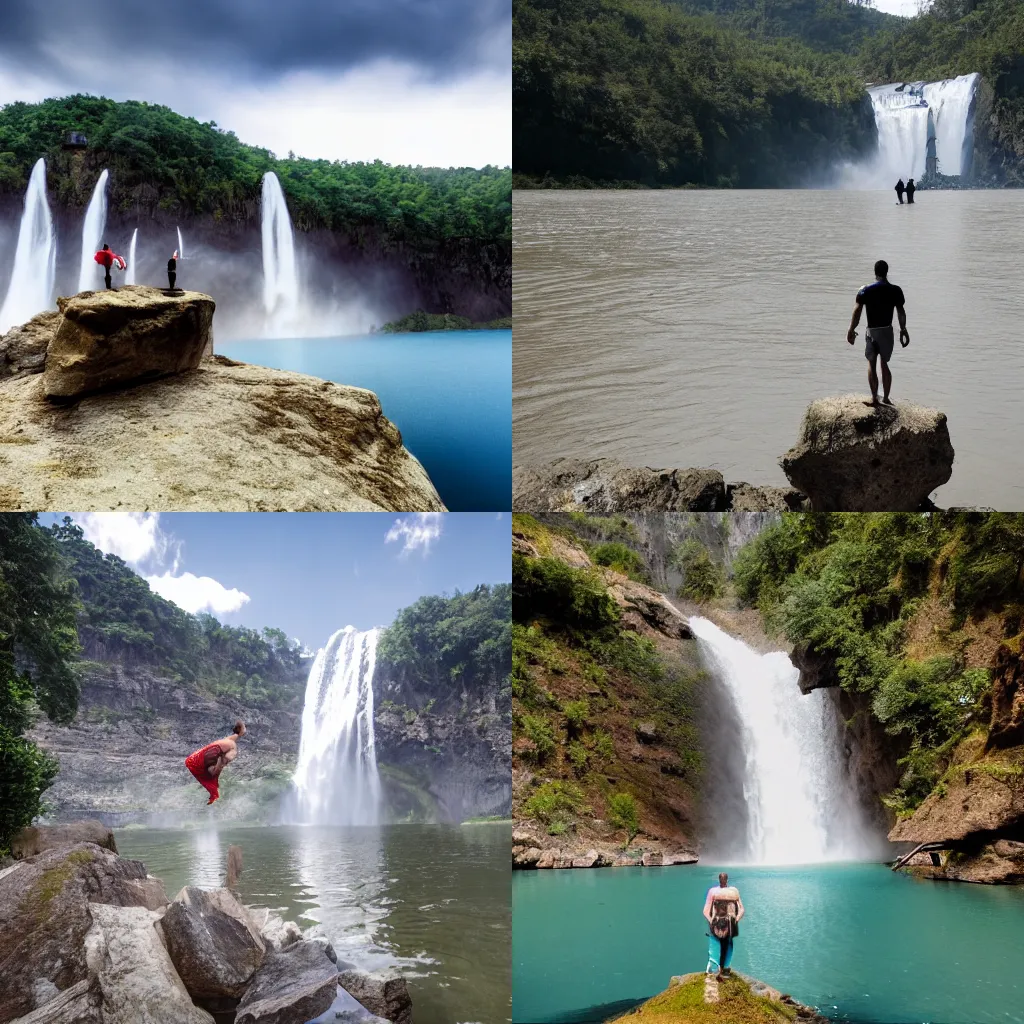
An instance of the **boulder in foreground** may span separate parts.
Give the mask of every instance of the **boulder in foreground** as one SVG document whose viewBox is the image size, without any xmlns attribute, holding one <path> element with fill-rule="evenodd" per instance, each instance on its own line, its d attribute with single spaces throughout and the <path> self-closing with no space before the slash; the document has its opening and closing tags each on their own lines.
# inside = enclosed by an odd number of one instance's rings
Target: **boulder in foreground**
<svg viewBox="0 0 1024 1024">
<path fill-rule="evenodd" d="M 68 507 L 83 511 L 159 509 L 173 511 L 444 511 L 444 506 L 420 463 L 404 448 L 399 430 L 385 417 L 375 393 L 299 374 L 243 364 L 215 356 L 194 370 L 121 391 L 108 391 L 83 398 L 67 406 L 55 406 L 44 398 L 40 374 L 0 382 L 0 512 Z"/>
<path fill-rule="evenodd" d="M 338 968 L 327 956 L 322 945 L 298 940 L 281 952 L 272 952 L 253 977 L 237 1009 L 236 1024 L 290 1024 L 312 1020 L 328 1009 L 336 999 Z"/>
<path fill-rule="evenodd" d="M 212 354 L 212 326 L 215 304 L 210 296 L 189 290 L 168 295 L 156 287 L 128 285 L 115 290 L 94 291 L 57 299 L 61 316 L 45 356 L 44 382 L 46 397 L 63 402 L 85 394 L 175 374 L 197 367 L 205 354 Z"/>
<path fill-rule="evenodd" d="M 397 1024 L 412 1024 L 412 1003 L 405 979 L 396 971 L 388 969 L 374 972 L 353 969 L 348 969 L 341 972 L 338 980 L 342 987 L 370 1012 Z"/>
<path fill-rule="evenodd" d="M 791 483 L 808 495 L 813 511 L 916 511 L 926 503 L 931 492 L 951 478 L 954 454 L 944 413 L 904 402 L 891 406 L 868 406 L 862 396 L 848 395 L 817 400 L 810 405 L 804 417 L 798 443 L 780 458 L 780 464 Z"/>
<path fill-rule="evenodd" d="M 0 338 L 0 379 L 43 372 L 48 345 L 62 317 L 60 311 L 48 310 L 36 315 L 26 323 L 12 328 Z"/>
<path fill-rule="evenodd" d="M 92 843 L 116 854 L 118 852 L 112 830 L 97 820 L 90 819 L 49 826 L 28 826 L 15 835 L 11 842 L 11 854 L 16 860 L 32 857 L 46 850 L 82 842 Z"/>
</svg>

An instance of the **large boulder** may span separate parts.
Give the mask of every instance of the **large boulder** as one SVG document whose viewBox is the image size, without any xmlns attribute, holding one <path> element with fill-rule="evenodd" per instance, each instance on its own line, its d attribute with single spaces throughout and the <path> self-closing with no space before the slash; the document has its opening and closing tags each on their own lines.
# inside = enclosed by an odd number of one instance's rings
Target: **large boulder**
<svg viewBox="0 0 1024 1024">
<path fill-rule="evenodd" d="M 93 975 L 54 995 L 52 999 L 37 1003 L 37 1008 L 25 1015 L 15 1019 L 11 1024 L 104 1024 L 102 1004 L 102 996 L 97 977 Z"/>
<path fill-rule="evenodd" d="M 66 401 L 85 394 L 179 373 L 197 367 L 205 352 L 212 354 L 212 325 L 215 303 L 210 296 L 188 290 L 169 294 L 150 286 L 125 286 L 116 290 L 89 291 L 57 301 L 62 316 L 47 350 L 44 373 L 44 392 L 51 400 Z"/>
<path fill-rule="evenodd" d="M 808 496 L 813 511 L 916 511 L 926 503 L 932 491 L 950 479 L 954 457 L 944 413 L 908 403 L 874 406 L 867 405 L 862 397 L 851 395 L 819 399 L 811 404 L 804 417 L 798 443 L 781 457 L 780 464 L 791 483 Z"/>
<path fill-rule="evenodd" d="M 89 969 L 98 978 L 105 1021 L 115 1021 L 119 1024 L 213 1024 L 213 1017 L 193 1004 L 156 930 L 161 914 L 141 908 L 94 905 L 91 909 L 93 924 L 85 939 Z"/>
<path fill-rule="evenodd" d="M 400 432 L 384 415 L 374 393 L 299 374 L 238 363 L 215 356 L 194 370 L 126 390 L 99 393 L 66 406 L 55 406 L 44 399 L 40 375 L 0 383 L 0 511 L 69 508 L 85 511 L 158 509 L 176 511 L 444 511 L 444 506 L 420 463 L 404 448 Z"/>
<path fill-rule="evenodd" d="M 84 820 L 51 826 L 31 826 L 23 829 L 11 840 L 11 854 L 16 860 L 34 856 L 48 849 L 71 845 L 81 842 L 93 843 L 112 852 L 118 853 L 112 830 L 97 820 Z"/>
<path fill-rule="evenodd" d="M 1024 652 L 1019 638 L 1002 643 L 997 651 L 993 667 L 993 678 L 991 699 L 992 713 L 987 746 L 991 748 L 1005 748 L 1024 744 Z"/>
<path fill-rule="evenodd" d="M 48 345 L 62 316 L 59 311 L 49 310 L 38 314 L 26 323 L 12 328 L 0 340 L 0 379 L 43 372 Z"/>
<path fill-rule="evenodd" d="M 252 922 L 267 947 L 276 951 L 280 951 L 303 938 L 303 934 L 300 928 L 293 922 L 284 920 L 280 915 L 266 908 L 247 908 Z"/>
<path fill-rule="evenodd" d="M 227 888 L 206 891 L 193 886 L 185 886 L 166 909 L 161 925 L 171 959 L 192 998 L 199 1002 L 240 998 L 266 956 L 266 946 L 244 907 Z"/>
<path fill-rule="evenodd" d="M 279 952 L 272 952 L 253 977 L 237 1009 L 235 1024 L 303 1024 L 325 1012 L 334 1002 L 337 990 L 338 970 L 319 943 L 300 941 Z"/>
<path fill-rule="evenodd" d="M 0 1023 L 35 1010 L 41 994 L 51 990 L 45 981 L 62 992 L 87 979 L 90 974 L 86 958 L 86 936 L 92 927 L 94 905 L 157 908 L 163 888 L 156 879 L 150 879 L 142 862 L 126 860 L 91 843 L 79 843 L 72 846 L 52 848 L 0 871 L 0 998 Z"/>
<path fill-rule="evenodd" d="M 342 987 L 369 1011 L 395 1024 L 412 1024 L 412 1003 L 405 980 L 397 971 L 390 969 L 370 972 L 352 968 L 341 972 L 338 979 Z"/>
</svg>

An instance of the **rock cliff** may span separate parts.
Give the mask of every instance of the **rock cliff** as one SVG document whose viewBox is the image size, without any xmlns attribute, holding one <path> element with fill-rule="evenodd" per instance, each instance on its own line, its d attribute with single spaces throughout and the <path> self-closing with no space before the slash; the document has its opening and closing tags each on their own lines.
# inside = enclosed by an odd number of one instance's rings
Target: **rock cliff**
<svg viewBox="0 0 1024 1024">
<path fill-rule="evenodd" d="M 3 363 L 11 372 L 0 383 L 0 510 L 55 508 L 84 510 L 397 511 L 444 510 L 443 505 L 421 464 L 404 448 L 399 430 L 386 418 L 374 393 L 302 375 L 242 364 L 221 357 L 199 358 L 210 349 L 212 299 L 187 292 L 175 297 L 142 287 L 80 295 L 61 302 L 62 315 L 45 314 L 6 336 Z M 45 337 L 48 353 L 40 366 L 37 352 Z"/>
</svg>

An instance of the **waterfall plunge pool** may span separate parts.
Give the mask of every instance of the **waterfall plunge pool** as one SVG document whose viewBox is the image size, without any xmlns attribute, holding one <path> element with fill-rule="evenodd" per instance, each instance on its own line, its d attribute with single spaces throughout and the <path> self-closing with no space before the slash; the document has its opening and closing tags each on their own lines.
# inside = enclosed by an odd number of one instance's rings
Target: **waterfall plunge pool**
<svg viewBox="0 0 1024 1024">
<path fill-rule="evenodd" d="M 701 913 L 706 892 L 724 869 L 740 890 L 746 910 L 735 949 L 734 969 L 761 979 L 835 1020 L 876 1024 L 974 1024 L 1024 1022 L 1024 973 L 1020 969 L 1024 937 L 1024 889 L 916 880 L 879 864 L 855 863 L 776 868 L 760 866 L 725 867 L 704 863 L 688 867 L 514 872 L 513 880 L 513 1019 L 520 1024 L 581 1024 L 606 1020 L 666 988 L 671 976 L 705 969 L 708 945 Z"/>
<path fill-rule="evenodd" d="M 222 884 L 228 845 L 237 843 L 243 849 L 244 869 L 238 885 L 239 898 L 248 905 L 272 907 L 304 928 L 321 922 L 341 958 L 368 970 L 395 965 L 408 980 L 416 1024 L 492 1024 L 510 1019 L 509 947 L 511 927 L 509 890 L 511 827 L 506 824 L 479 825 L 403 825 L 372 827 L 267 827 L 178 830 L 128 829 L 115 833 L 120 855 L 144 861 L 150 873 L 161 878 L 170 899 L 186 883 L 211 888 Z"/>
<path fill-rule="evenodd" d="M 423 465 L 447 508 L 452 511 L 501 511 L 509 508 L 511 489 L 511 404 L 512 332 L 483 330 L 387 334 L 358 337 L 233 341 L 215 345 L 218 352 L 230 358 L 274 368 L 304 373 L 341 383 L 370 389 L 378 395 L 385 415 L 398 426 L 406 446 Z"/>
</svg>

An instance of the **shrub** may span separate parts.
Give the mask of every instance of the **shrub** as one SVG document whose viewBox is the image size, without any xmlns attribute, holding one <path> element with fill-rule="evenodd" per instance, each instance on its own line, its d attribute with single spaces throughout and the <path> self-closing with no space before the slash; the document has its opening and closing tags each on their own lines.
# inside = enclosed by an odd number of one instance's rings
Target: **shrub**
<svg viewBox="0 0 1024 1024">
<path fill-rule="evenodd" d="M 576 817 L 589 811 L 583 792 L 575 783 L 559 780 L 544 782 L 537 790 L 523 805 L 524 812 L 528 817 L 537 819 L 547 826 L 550 834 L 562 834 L 574 826 Z"/>
<path fill-rule="evenodd" d="M 571 736 L 578 736 L 586 725 L 589 712 L 589 706 L 586 700 L 567 701 L 563 706 L 563 712 L 566 718 L 567 730 Z"/>
<path fill-rule="evenodd" d="M 553 731 L 548 721 L 542 717 L 533 715 L 523 715 L 521 719 L 522 734 L 534 744 L 534 755 L 538 763 L 543 763 L 553 755 L 556 749 L 556 744 Z"/>
<path fill-rule="evenodd" d="M 590 754 L 586 747 L 580 742 L 575 740 L 569 743 L 567 750 L 567 758 L 576 775 L 581 776 L 586 773 L 589 760 Z"/>
<path fill-rule="evenodd" d="M 602 729 L 598 729 L 594 731 L 591 741 L 592 748 L 595 756 L 604 761 L 612 761 L 615 757 L 615 749 L 612 735 L 608 732 Z"/>
<path fill-rule="evenodd" d="M 645 572 L 645 566 L 643 560 L 637 552 L 619 542 L 607 542 L 597 546 L 590 552 L 593 563 L 611 568 L 635 580 L 644 581 L 646 577 Z"/>
<path fill-rule="evenodd" d="M 610 798 L 608 820 L 614 827 L 624 829 L 627 833 L 627 846 L 636 836 L 640 830 L 638 814 L 634 798 L 629 793 L 617 793 Z"/>
<path fill-rule="evenodd" d="M 722 595 L 725 585 L 725 570 L 713 560 L 704 546 L 692 538 L 676 546 L 669 558 L 669 564 L 678 569 L 683 575 L 683 583 L 678 589 L 678 596 L 700 602 L 706 602 Z"/>
<path fill-rule="evenodd" d="M 542 616 L 556 623 L 586 631 L 601 631 L 618 623 L 620 619 L 618 607 L 597 575 L 591 570 L 575 568 L 551 558 L 530 558 L 513 551 L 513 616 L 516 621 L 525 622 L 535 616 Z"/>
</svg>

